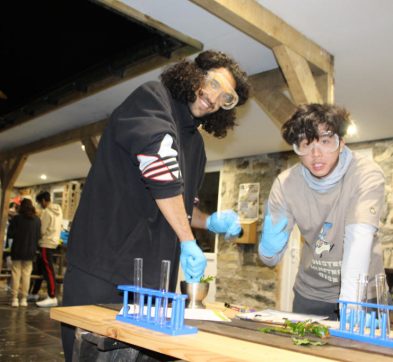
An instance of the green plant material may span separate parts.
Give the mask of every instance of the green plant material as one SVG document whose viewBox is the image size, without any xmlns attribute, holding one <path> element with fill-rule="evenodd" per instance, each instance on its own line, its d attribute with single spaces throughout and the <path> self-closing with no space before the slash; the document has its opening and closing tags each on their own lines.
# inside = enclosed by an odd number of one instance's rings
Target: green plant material
<svg viewBox="0 0 393 362">
<path fill-rule="evenodd" d="M 260 328 L 259 331 L 263 333 L 271 333 L 278 332 L 280 333 L 293 335 L 295 333 L 289 329 L 288 329 L 284 327 L 267 327 L 265 328 Z"/>
<path fill-rule="evenodd" d="M 303 336 L 307 334 L 310 334 L 316 336 L 320 338 L 324 338 L 329 336 L 329 331 L 327 327 L 317 322 L 311 322 L 311 320 L 307 320 L 303 322 L 292 322 L 286 319 L 284 325 L 285 328 L 288 328 L 294 332 L 293 334 L 295 334 L 299 336 Z"/>
<path fill-rule="evenodd" d="M 214 280 L 214 276 L 210 276 L 210 275 L 208 276 L 202 276 L 200 280 L 200 283 L 209 283 L 213 281 Z"/>
<path fill-rule="evenodd" d="M 329 331 L 327 327 L 319 323 L 315 322 L 311 322 L 311 320 L 307 320 L 302 322 L 293 322 L 286 319 L 283 326 L 260 328 L 259 331 L 265 333 L 279 333 L 292 335 L 298 337 L 303 337 L 306 335 L 312 335 L 321 338 L 327 338 L 329 335 Z M 308 338 L 299 339 L 294 337 L 293 339 L 294 343 L 300 345 L 305 344 L 322 345 L 326 343 L 316 344 L 312 344 L 316 341 L 309 340 Z M 313 342 L 313 343 L 306 343 L 306 340 Z M 295 342 L 295 338 L 298 341 Z"/>
<path fill-rule="evenodd" d="M 292 340 L 293 341 L 295 345 L 308 345 L 319 346 L 327 344 L 325 343 L 327 342 L 321 341 L 312 340 L 308 338 L 297 338 L 293 337 Z"/>
</svg>

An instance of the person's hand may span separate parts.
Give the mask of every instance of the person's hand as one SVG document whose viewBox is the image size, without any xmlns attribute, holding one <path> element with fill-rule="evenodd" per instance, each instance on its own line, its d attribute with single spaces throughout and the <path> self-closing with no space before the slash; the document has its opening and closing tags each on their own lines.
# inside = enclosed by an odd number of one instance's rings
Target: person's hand
<svg viewBox="0 0 393 362">
<path fill-rule="evenodd" d="M 240 223 L 239 216 L 235 211 L 231 210 L 224 210 L 226 211 L 216 212 L 209 216 L 206 221 L 206 226 L 208 230 L 214 232 L 214 233 L 225 234 L 225 239 L 236 237 L 240 234 L 242 229 Z"/>
<path fill-rule="evenodd" d="M 288 223 L 287 217 L 281 217 L 276 224 L 273 225 L 271 216 L 268 210 L 265 216 L 263 228 L 259 246 L 258 250 L 260 255 L 267 257 L 271 257 L 277 254 L 282 251 L 285 246 L 287 242 L 289 237 L 289 233 L 285 229 Z"/>
<path fill-rule="evenodd" d="M 188 241 L 184 241 L 180 242 L 181 248 L 180 261 L 182 269 L 184 273 L 185 279 L 187 283 L 198 283 L 203 275 L 207 263 L 206 258 L 202 251 L 196 243 L 196 240 L 192 240 Z"/>
</svg>

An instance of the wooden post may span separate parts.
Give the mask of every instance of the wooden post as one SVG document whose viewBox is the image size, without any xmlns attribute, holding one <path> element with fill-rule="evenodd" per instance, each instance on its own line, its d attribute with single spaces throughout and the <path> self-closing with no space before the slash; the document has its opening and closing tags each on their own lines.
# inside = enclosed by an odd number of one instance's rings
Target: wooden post
<svg viewBox="0 0 393 362">
<path fill-rule="evenodd" d="M 27 159 L 27 155 L 22 155 L 3 161 L 0 165 L 1 196 L 0 211 L 0 271 L 2 268 L 4 241 L 5 231 L 8 218 L 10 196 L 11 194 L 12 188 L 24 165 Z"/>
<path fill-rule="evenodd" d="M 93 164 L 97 150 L 98 145 L 97 138 L 94 136 L 84 136 L 86 137 L 82 137 L 81 142 L 83 146 L 84 144 L 85 150 L 91 164 Z"/>
<path fill-rule="evenodd" d="M 320 95 L 313 75 L 306 59 L 296 53 L 286 46 L 281 45 L 273 48 L 273 51 L 287 82 L 290 93 L 295 104 L 312 103 L 322 103 L 322 99 Z"/>
</svg>

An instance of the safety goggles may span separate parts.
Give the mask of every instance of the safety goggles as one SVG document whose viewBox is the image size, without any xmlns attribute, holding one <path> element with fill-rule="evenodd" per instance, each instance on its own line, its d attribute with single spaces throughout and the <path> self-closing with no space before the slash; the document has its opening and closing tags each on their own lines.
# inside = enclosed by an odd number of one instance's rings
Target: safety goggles
<svg viewBox="0 0 393 362">
<path fill-rule="evenodd" d="M 227 80 L 222 74 L 213 71 L 209 71 L 205 79 L 203 90 L 207 93 L 217 95 L 217 101 L 220 107 L 225 110 L 229 110 L 233 108 L 238 104 L 239 98 L 236 92 Z"/>
<path fill-rule="evenodd" d="M 334 152 L 338 149 L 340 141 L 339 136 L 331 131 L 327 131 L 319 133 L 319 140 L 315 140 L 309 143 L 305 135 L 300 135 L 298 142 L 293 144 L 294 152 L 300 156 L 305 156 L 311 153 L 314 148 L 319 148 L 320 151 L 324 153 L 330 153 Z"/>
</svg>

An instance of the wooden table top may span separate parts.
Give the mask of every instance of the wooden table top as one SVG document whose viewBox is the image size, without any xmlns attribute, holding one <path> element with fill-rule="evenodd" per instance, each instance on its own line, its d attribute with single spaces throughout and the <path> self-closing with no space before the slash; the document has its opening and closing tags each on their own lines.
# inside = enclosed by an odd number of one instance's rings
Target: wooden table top
<svg viewBox="0 0 393 362">
<path fill-rule="evenodd" d="M 52 308 L 49 315 L 52 319 L 127 343 L 188 361 L 253 361 L 266 360 L 270 362 L 277 361 L 283 362 L 304 361 L 327 361 L 336 360 L 351 361 L 355 359 L 360 362 L 373 360 L 384 361 L 391 361 L 393 357 L 361 351 L 348 350 L 344 347 L 331 346 L 309 347 L 294 346 L 289 338 L 263 334 L 262 342 L 256 343 L 239 339 L 235 335 L 231 336 L 198 330 L 198 334 L 177 336 L 171 336 L 115 320 L 117 311 L 99 306 L 91 305 L 87 306 L 63 307 Z M 238 333 L 247 333 L 246 330 L 238 329 Z M 265 339 L 267 344 L 262 344 Z"/>
</svg>

